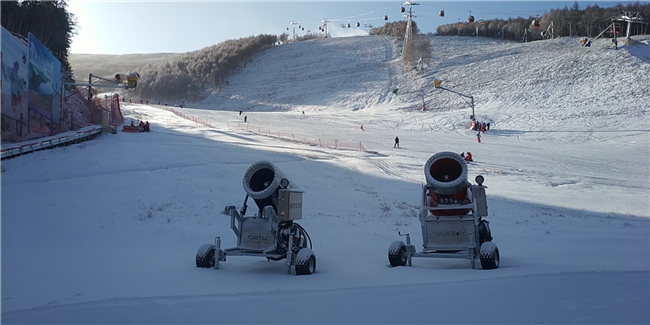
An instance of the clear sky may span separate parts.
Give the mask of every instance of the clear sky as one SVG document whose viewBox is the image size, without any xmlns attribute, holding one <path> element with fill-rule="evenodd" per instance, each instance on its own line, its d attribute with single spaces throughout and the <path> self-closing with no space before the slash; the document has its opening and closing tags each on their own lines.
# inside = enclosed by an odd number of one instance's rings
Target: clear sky
<svg viewBox="0 0 650 325">
<path fill-rule="evenodd" d="M 308 31 L 317 32 L 323 18 L 332 20 L 329 26 L 333 36 L 368 33 L 367 25 L 380 26 L 386 22 L 382 18 L 387 15 L 390 21 L 405 20 L 400 11 L 403 1 L 226 1 L 216 0 L 182 1 L 160 0 L 156 1 L 110 0 L 68 0 L 69 11 L 74 14 L 78 27 L 71 46 L 71 53 L 109 54 L 150 53 L 166 52 L 179 53 L 197 50 L 227 40 L 262 34 L 280 34 L 286 31 L 291 36 L 295 26 L 296 34 L 303 34 Z M 417 1 L 420 5 L 414 7 L 415 19 L 421 32 L 434 32 L 437 26 L 466 20 L 470 12 L 477 20 L 499 18 L 541 16 L 545 11 L 572 5 L 575 1 Z M 608 8 L 618 3 L 628 3 L 632 1 L 579 1 L 580 8 L 595 4 Z M 439 10 L 445 10 L 445 17 L 439 17 Z M 352 29 L 340 28 L 350 23 Z M 290 25 L 293 20 L 298 25 Z M 361 26 L 356 29 L 357 21 Z"/>
</svg>

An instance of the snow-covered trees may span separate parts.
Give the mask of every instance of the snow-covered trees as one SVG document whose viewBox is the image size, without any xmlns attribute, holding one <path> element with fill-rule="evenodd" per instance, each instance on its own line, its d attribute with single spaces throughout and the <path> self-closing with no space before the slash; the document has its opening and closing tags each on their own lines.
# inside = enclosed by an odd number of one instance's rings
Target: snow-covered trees
<svg viewBox="0 0 650 325">
<path fill-rule="evenodd" d="M 597 35 L 611 24 L 611 18 L 618 16 L 626 12 L 637 12 L 647 19 L 650 18 L 650 5 L 637 2 L 625 6 L 619 5 L 608 8 L 602 8 L 596 5 L 580 9 L 577 1 L 573 6 L 560 9 L 553 9 L 544 13 L 542 17 L 534 17 L 524 18 L 520 17 L 504 20 L 500 19 L 481 21 L 470 23 L 456 23 L 438 26 L 437 33 L 441 35 L 475 36 L 478 27 L 478 36 L 491 37 L 515 40 L 519 40 L 527 34 L 528 40 L 538 40 L 542 38 L 541 33 L 553 22 L 554 36 L 583 36 L 592 37 Z M 647 33 L 647 25 L 631 29 L 632 35 Z M 541 26 L 535 28 L 530 24 L 535 20 L 541 20 Z"/>
<path fill-rule="evenodd" d="M 136 92 L 139 97 L 154 100 L 176 100 L 189 97 L 200 96 L 203 90 L 211 87 L 216 88 L 231 74 L 249 62 L 254 55 L 274 45 L 277 41 L 277 35 L 259 35 L 233 40 L 229 40 L 200 50 L 178 55 L 162 62 L 147 65 L 138 70 L 141 77 Z"/>
</svg>

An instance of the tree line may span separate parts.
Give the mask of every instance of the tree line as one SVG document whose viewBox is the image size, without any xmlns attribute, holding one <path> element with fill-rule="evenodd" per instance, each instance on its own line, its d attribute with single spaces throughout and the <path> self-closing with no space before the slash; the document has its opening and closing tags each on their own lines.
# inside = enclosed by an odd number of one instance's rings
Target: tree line
<svg viewBox="0 0 650 325">
<path fill-rule="evenodd" d="M 165 61 L 153 64 L 149 64 L 139 69 L 139 73 L 141 77 L 135 92 L 138 97 L 159 100 L 174 100 L 192 97 L 201 97 L 206 87 L 219 88 L 231 74 L 244 66 L 258 53 L 275 45 L 279 38 L 274 35 L 259 35 L 234 40 L 230 40 L 199 50 L 179 55 Z"/>
<path fill-rule="evenodd" d="M 4 28 L 13 33 L 21 36 L 27 39 L 30 32 L 42 42 L 61 63 L 62 69 L 62 75 L 65 76 L 65 82 L 73 82 L 74 80 L 71 67 L 68 58 L 72 37 L 75 33 L 76 23 L 74 19 L 74 15 L 67 11 L 67 4 L 65 0 L 47 1 L 39 1 L 29 0 L 23 1 L 11 0 L 7 1 L 3 0 L 1 3 L 1 23 Z"/>
<path fill-rule="evenodd" d="M 540 17 L 497 19 L 474 22 L 462 22 L 451 24 L 441 25 L 436 30 L 438 35 L 479 36 L 497 38 L 520 41 L 524 38 L 530 41 L 550 37 L 549 33 L 542 35 L 553 22 L 553 33 L 555 37 L 575 36 L 588 37 L 595 37 L 608 27 L 612 22 L 612 18 L 627 13 L 636 12 L 646 19 L 650 18 L 650 4 L 644 4 L 636 3 L 624 5 L 619 4 L 613 7 L 603 8 L 595 5 L 580 9 L 577 1 L 570 7 L 566 6 L 562 9 L 553 9 L 545 13 Z M 648 25 L 638 24 L 632 24 L 631 35 L 648 34 Z M 616 30 L 620 32 L 619 36 L 625 36 L 627 24 L 623 22 Z M 611 33 L 606 34 L 611 37 Z"/>
</svg>

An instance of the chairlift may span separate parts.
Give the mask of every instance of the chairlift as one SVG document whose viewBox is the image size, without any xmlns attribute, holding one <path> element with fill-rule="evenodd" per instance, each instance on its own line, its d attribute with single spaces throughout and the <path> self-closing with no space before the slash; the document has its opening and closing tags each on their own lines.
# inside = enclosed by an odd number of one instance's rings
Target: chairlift
<svg viewBox="0 0 650 325">
<path fill-rule="evenodd" d="M 403 7 L 401 7 L 400 12 L 403 13 L 405 12 L 405 8 Z"/>
<path fill-rule="evenodd" d="M 386 14 L 384 17 L 385 22 L 386 21 L 388 20 L 388 16 Z"/>
<path fill-rule="evenodd" d="M 356 24 L 356 27 L 360 27 L 360 23 L 358 21 Z"/>
<path fill-rule="evenodd" d="M 470 23 L 473 23 L 475 20 L 474 16 L 470 14 L 467 20 L 469 24 Z"/>
<path fill-rule="evenodd" d="M 445 15 L 444 10 L 440 10 L 439 15 L 440 17 L 444 17 Z"/>
<path fill-rule="evenodd" d="M 351 26 L 349 22 L 347 25 L 347 28 L 350 28 Z"/>
<path fill-rule="evenodd" d="M 531 26 L 533 28 L 537 28 L 541 27 L 541 24 L 539 19 L 534 19 L 533 21 L 532 19 Z"/>
</svg>

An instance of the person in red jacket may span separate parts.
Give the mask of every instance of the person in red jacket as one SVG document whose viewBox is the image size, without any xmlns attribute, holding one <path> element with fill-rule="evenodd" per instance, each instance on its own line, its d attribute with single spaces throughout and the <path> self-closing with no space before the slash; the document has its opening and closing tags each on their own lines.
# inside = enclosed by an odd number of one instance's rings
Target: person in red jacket
<svg viewBox="0 0 650 325">
<path fill-rule="evenodd" d="M 467 154 L 465 156 L 465 160 L 468 162 L 474 161 L 473 160 L 471 152 L 467 152 Z"/>
</svg>

